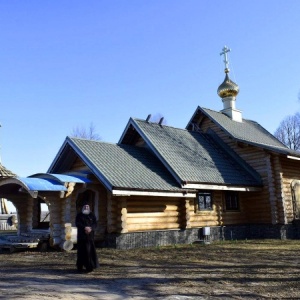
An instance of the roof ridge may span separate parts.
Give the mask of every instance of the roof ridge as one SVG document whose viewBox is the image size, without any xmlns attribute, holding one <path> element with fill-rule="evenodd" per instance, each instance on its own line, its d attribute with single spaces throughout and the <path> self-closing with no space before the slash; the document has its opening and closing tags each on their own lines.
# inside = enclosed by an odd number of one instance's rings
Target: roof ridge
<svg viewBox="0 0 300 300">
<path fill-rule="evenodd" d="M 240 123 L 245 125 L 243 126 L 251 125 L 258 130 L 261 134 L 261 139 L 263 135 L 269 138 L 269 140 L 259 141 L 256 137 L 249 135 L 245 138 L 240 132 L 237 135 L 235 131 L 236 130 L 230 130 L 230 126 L 234 129 L 236 124 L 229 118 L 224 114 L 222 112 L 218 112 L 214 110 L 198 106 L 198 108 L 203 112 L 215 123 L 226 131 L 230 135 L 237 140 L 248 142 L 256 145 L 267 146 L 280 149 L 288 150 L 290 149 L 281 142 L 271 133 L 259 123 L 256 121 L 248 119 L 243 119 L 243 122 Z M 226 122 L 230 122 L 226 125 L 225 122 L 222 122 L 222 119 L 209 113 L 212 112 L 220 116 L 227 118 Z"/>
<path fill-rule="evenodd" d="M 198 106 L 199 108 L 211 111 L 222 115 L 226 117 L 228 116 L 220 111 L 217 111 L 212 109 Z M 247 121 L 248 121 L 259 124 L 261 126 L 257 121 L 251 119 L 243 118 L 241 119 Z M 228 118 L 230 119 L 229 116 Z"/>
<path fill-rule="evenodd" d="M 180 130 L 188 132 L 190 131 L 184 128 L 180 128 L 173 126 L 172 126 L 165 124 L 159 124 L 155 122 L 148 121 L 148 122 L 145 120 L 137 118 L 131 118 L 135 121 L 140 121 L 144 123 L 151 124 L 156 124 L 157 126 L 164 127 L 172 128 L 178 130 Z"/>
<path fill-rule="evenodd" d="M 118 143 L 109 142 L 100 140 L 95 140 L 84 138 L 75 137 L 67 136 L 68 139 L 73 140 L 79 140 L 88 142 L 101 143 L 116 145 L 118 145 Z"/>
</svg>

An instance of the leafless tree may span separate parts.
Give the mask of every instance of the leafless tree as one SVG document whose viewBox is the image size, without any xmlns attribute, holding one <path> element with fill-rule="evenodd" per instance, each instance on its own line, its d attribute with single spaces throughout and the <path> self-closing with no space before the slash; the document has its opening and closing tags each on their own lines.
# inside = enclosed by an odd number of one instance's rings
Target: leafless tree
<svg viewBox="0 0 300 300">
<path fill-rule="evenodd" d="M 276 130 L 274 134 L 275 137 L 288 147 L 293 150 L 299 150 L 300 148 L 300 113 L 296 113 L 295 115 L 289 116 L 284 119 Z"/>
<path fill-rule="evenodd" d="M 74 128 L 70 135 L 71 137 L 75 137 L 80 138 L 92 140 L 101 140 L 100 134 L 96 133 L 95 127 L 93 123 L 90 123 L 90 125 L 88 129 L 87 129 L 84 127 L 80 127 L 78 126 Z"/>
<path fill-rule="evenodd" d="M 163 116 L 162 114 L 158 113 L 152 116 L 154 117 L 151 117 L 151 122 L 155 123 L 159 123 L 160 124 L 165 125 L 167 124 L 166 120 Z"/>
</svg>

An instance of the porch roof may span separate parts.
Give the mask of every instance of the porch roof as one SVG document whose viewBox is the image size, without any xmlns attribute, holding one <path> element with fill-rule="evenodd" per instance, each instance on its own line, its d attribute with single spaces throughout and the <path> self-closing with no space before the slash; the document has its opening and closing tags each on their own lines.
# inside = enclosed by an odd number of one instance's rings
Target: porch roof
<svg viewBox="0 0 300 300">
<path fill-rule="evenodd" d="M 76 176 L 65 174 L 38 173 L 40 174 L 35 174 L 28 177 L 17 177 L 4 179 L 0 181 L 0 192 L 9 193 L 15 192 L 26 191 L 33 197 L 37 197 L 37 192 L 64 192 L 68 191 L 67 184 L 65 184 L 70 182 L 75 183 L 85 183 L 90 182 L 90 180 L 81 176 Z"/>
<path fill-rule="evenodd" d="M 30 176 L 27 178 L 41 178 L 47 180 L 57 180 L 61 183 L 71 182 L 78 183 L 87 183 L 91 182 L 91 180 L 85 177 L 83 173 L 78 173 L 78 175 L 72 174 L 63 174 L 45 173 L 38 173 Z"/>
<path fill-rule="evenodd" d="M 63 184 L 57 181 L 51 179 L 35 178 L 25 177 L 27 178 L 21 177 L 17 177 L 16 180 L 17 181 L 24 187 L 29 191 L 66 191 L 67 189 Z"/>
</svg>

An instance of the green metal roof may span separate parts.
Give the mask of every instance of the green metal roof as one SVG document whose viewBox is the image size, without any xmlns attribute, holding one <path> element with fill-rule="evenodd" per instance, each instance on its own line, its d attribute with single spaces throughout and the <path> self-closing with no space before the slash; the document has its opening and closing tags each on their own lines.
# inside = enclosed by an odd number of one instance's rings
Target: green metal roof
<svg viewBox="0 0 300 300">
<path fill-rule="evenodd" d="M 171 172 L 173 176 L 183 182 L 206 183 L 210 184 L 252 186 L 261 185 L 260 179 L 256 172 L 236 155 L 231 149 L 222 147 L 212 135 L 189 131 L 172 127 L 144 121 L 145 120 L 134 119 L 133 121 L 138 131 L 152 150 L 161 160 Z M 247 171 L 251 169 L 251 172 Z"/>
<path fill-rule="evenodd" d="M 148 150 L 144 148 L 128 145 L 121 145 L 89 140 L 74 138 L 68 138 L 66 140 L 97 177 L 110 189 L 117 188 L 126 189 L 126 188 L 142 190 L 175 191 L 181 190 L 179 186 L 174 179 L 156 157 Z"/>
<path fill-rule="evenodd" d="M 243 142 L 257 146 L 277 152 L 285 154 L 290 155 L 300 156 L 300 152 L 292 150 L 287 147 L 283 144 L 257 122 L 245 119 L 241 122 L 237 122 L 232 120 L 227 116 L 223 113 L 214 111 L 206 108 L 199 107 L 196 109 L 201 111 L 215 123 L 219 126 L 232 137 L 237 140 Z M 191 119 L 190 123 L 193 121 Z"/>
</svg>

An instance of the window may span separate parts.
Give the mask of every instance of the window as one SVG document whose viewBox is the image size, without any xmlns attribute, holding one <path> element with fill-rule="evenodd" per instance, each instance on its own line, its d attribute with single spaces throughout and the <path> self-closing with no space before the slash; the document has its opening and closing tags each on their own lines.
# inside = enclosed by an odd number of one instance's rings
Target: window
<svg viewBox="0 0 300 300">
<path fill-rule="evenodd" d="M 295 180 L 291 183 L 292 191 L 293 208 L 294 210 L 294 219 L 300 219 L 300 182 L 299 180 Z"/>
<path fill-rule="evenodd" d="M 204 192 L 199 192 L 197 196 L 197 208 L 199 211 L 202 210 L 211 210 L 212 208 L 212 193 L 210 192 L 206 192 L 206 191 Z"/>
<path fill-rule="evenodd" d="M 235 210 L 239 210 L 239 197 L 238 192 L 235 192 L 229 191 L 225 193 L 225 209 L 230 211 Z"/>
<path fill-rule="evenodd" d="M 34 200 L 34 204 L 32 224 L 32 228 L 35 229 L 48 229 L 49 227 L 50 218 L 50 214 L 48 206 L 42 198 L 38 197 L 38 198 Z"/>
</svg>

